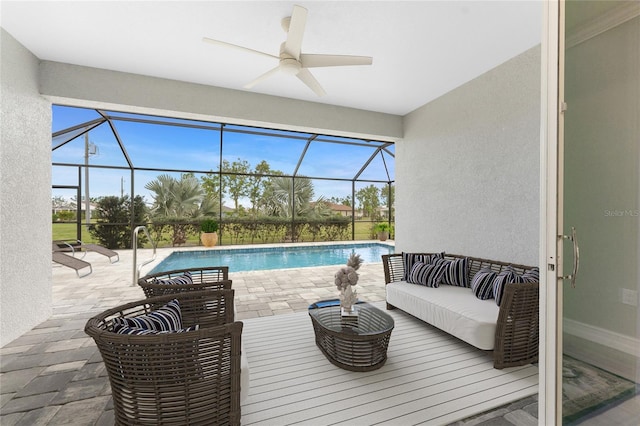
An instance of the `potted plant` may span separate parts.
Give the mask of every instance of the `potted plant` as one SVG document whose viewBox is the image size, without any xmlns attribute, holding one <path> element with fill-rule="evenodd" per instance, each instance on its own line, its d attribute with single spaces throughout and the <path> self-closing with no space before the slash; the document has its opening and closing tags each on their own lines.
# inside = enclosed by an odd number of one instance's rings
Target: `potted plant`
<svg viewBox="0 0 640 426">
<path fill-rule="evenodd" d="M 374 227 L 374 230 L 377 234 L 378 239 L 381 241 L 386 241 L 389 237 L 389 233 L 391 228 L 389 224 L 385 222 L 379 222 L 381 223 L 377 223 Z"/>
<path fill-rule="evenodd" d="M 201 231 L 202 231 L 201 238 L 202 243 L 206 247 L 213 247 L 217 244 L 218 238 L 217 231 L 219 227 L 217 221 L 213 219 L 209 218 L 204 220 L 200 223 Z"/>
</svg>

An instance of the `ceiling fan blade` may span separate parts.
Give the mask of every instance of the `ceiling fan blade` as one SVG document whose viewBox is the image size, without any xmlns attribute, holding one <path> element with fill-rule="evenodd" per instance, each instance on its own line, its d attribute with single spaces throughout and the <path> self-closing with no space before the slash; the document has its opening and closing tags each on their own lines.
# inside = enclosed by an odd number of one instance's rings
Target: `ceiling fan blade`
<svg viewBox="0 0 640 426">
<path fill-rule="evenodd" d="M 303 68 L 298 72 L 297 77 L 304 83 L 320 97 L 326 95 L 326 93 L 320 84 L 315 78 L 308 70 Z"/>
<path fill-rule="evenodd" d="M 298 60 L 300 59 L 301 48 L 307 17 L 307 9 L 297 5 L 294 5 L 289 25 L 289 28 L 284 50 Z"/>
<path fill-rule="evenodd" d="M 280 67 L 278 66 L 263 74 L 244 86 L 244 88 L 249 89 L 253 87 L 257 84 L 265 80 L 279 71 Z"/>
<path fill-rule="evenodd" d="M 272 58 L 279 59 L 279 57 L 274 55 L 252 49 L 237 45 L 205 37 L 203 37 L 201 41 L 212 44 L 226 47 L 234 49 L 241 51 L 253 53 Z"/>
<path fill-rule="evenodd" d="M 371 65 L 373 58 L 366 56 L 338 55 L 308 54 L 300 54 L 300 60 L 304 68 L 320 67 L 343 66 L 368 65 Z"/>
</svg>

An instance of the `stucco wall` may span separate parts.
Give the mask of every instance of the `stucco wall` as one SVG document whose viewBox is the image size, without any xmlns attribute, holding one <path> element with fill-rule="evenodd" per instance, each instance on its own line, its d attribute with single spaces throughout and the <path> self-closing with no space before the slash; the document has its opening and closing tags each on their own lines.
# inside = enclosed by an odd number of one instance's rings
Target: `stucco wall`
<svg viewBox="0 0 640 426">
<path fill-rule="evenodd" d="M 51 104 L 39 95 L 38 84 L 39 60 L 2 29 L 0 30 L 0 82 L 0 132 L 0 347 L 4 345 L 48 318 L 51 314 L 51 252 L 49 246 L 51 239 L 51 157 Z"/>
<path fill-rule="evenodd" d="M 396 144 L 396 212 L 396 251 L 441 251 L 532 265 L 538 264 L 539 218 L 540 73 L 540 47 L 535 47 L 405 116 L 404 123 L 404 139 Z"/>
</svg>

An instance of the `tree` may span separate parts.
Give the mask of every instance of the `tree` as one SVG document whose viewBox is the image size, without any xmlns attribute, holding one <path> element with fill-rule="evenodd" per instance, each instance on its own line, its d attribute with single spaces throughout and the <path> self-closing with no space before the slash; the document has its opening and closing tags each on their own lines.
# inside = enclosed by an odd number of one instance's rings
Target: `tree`
<svg viewBox="0 0 640 426">
<path fill-rule="evenodd" d="M 252 176 L 248 176 L 248 187 L 247 194 L 251 203 L 251 214 L 256 215 L 264 193 L 270 181 L 264 175 L 270 174 L 271 172 L 269 164 L 264 159 L 258 164 L 256 165 Z"/>
<path fill-rule="evenodd" d="M 320 196 L 314 203 L 310 203 L 308 209 L 303 212 L 305 217 L 312 219 L 324 219 L 329 217 L 333 215 L 332 211 L 328 204 L 328 201 L 324 197 Z"/>
<path fill-rule="evenodd" d="M 295 207 L 295 217 L 303 217 L 310 209 L 310 204 L 314 194 L 313 182 L 308 177 L 298 177 L 294 178 L 277 176 L 270 179 L 271 184 L 269 196 L 266 205 L 268 215 L 290 218 L 292 215 Z"/>
<path fill-rule="evenodd" d="M 380 206 L 380 202 L 379 195 L 380 193 L 378 188 L 371 183 L 369 186 L 362 188 L 356 192 L 356 199 L 358 200 L 360 207 L 363 211 L 364 215 L 374 220 L 378 219 L 379 214 L 378 209 Z"/>
<path fill-rule="evenodd" d="M 144 187 L 153 192 L 154 202 L 150 213 L 155 226 L 169 226 L 172 232 L 172 245 L 185 244 L 187 234 L 193 226 L 194 222 L 208 215 L 215 215 L 217 202 L 207 195 L 197 178 L 191 173 L 181 175 L 179 180 L 169 175 L 164 174 L 159 176 L 154 180 L 147 183 Z"/>
<path fill-rule="evenodd" d="M 381 195 L 384 202 L 391 214 L 391 218 L 393 219 L 395 215 L 393 209 L 394 209 L 395 195 L 395 185 L 386 185 L 385 187 L 380 189 Z"/>
<path fill-rule="evenodd" d="M 56 197 L 52 197 L 52 208 L 55 212 L 62 209 L 67 208 L 68 204 L 68 203 L 64 197 L 60 196 L 54 196 Z"/>
<path fill-rule="evenodd" d="M 247 175 L 250 170 L 250 164 L 245 160 L 238 159 L 232 163 L 226 160 L 223 160 L 222 169 L 223 192 L 228 192 L 229 196 L 234 202 L 234 206 L 237 212 L 238 211 L 239 203 L 239 199 L 250 194 L 248 184 L 249 178 Z"/>
<path fill-rule="evenodd" d="M 147 213 L 147 209 L 143 196 L 135 196 L 133 202 L 133 206 L 128 195 L 122 197 L 108 196 L 99 198 L 96 203 L 97 210 L 100 214 L 96 224 L 90 225 L 88 229 L 91 235 L 103 245 L 111 249 L 124 248 L 131 248 L 132 244 L 131 209 L 133 208 L 134 216 L 134 226 L 145 225 L 145 217 Z M 143 237 L 138 240 L 140 245 L 145 242 Z"/>
<path fill-rule="evenodd" d="M 211 172 L 201 177 L 201 185 L 207 195 L 211 200 L 215 200 L 216 204 L 220 199 L 220 185 L 221 183 L 220 178 L 220 174 Z"/>
<path fill-rule="evenodd" d="M 328 198 L 327 201 L 335 204 L 348 206 L 350 207 L 352 206 L 351 202 L 351 198 L 347 196 L 343 197 L 331 196 L 333 197 Z"/>
<path fill-rule="evenodd" d="M 52 217 L 53 221 L 72 221 L 76 217 L 75 204 L 73 207 L 63 196 L 56 196 L 52 198 L 52 209 L 53 213 Z"/>
</svg>

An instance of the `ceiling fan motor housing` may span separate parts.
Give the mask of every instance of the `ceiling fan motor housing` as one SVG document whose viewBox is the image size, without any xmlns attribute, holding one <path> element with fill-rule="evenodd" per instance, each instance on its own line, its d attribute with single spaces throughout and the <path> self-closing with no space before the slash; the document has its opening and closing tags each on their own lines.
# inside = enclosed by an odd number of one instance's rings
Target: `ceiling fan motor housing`
<svg viewBox="0 0 640 426">
<path fill-rule="evenodd" d="M 302 67 L 300 62 L 293 58 L 284 58 L 280 60 L 280 69 L 285 73 L 294 75 L 298 73 Z"/>
</svg>

